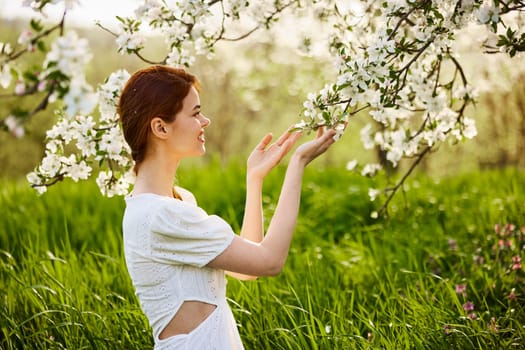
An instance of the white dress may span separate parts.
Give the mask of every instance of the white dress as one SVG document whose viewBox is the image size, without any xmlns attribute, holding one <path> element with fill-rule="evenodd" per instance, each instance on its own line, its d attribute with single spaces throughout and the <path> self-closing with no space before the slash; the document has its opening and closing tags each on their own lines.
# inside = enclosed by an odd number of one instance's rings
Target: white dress
<svg viewBox="0 0 525 350">
<path fill-rule="evenodd" d="M 224 271 L 206 267 L 206 265 L 230 245 L 235 235 L 230 225 L 217 216 L 208 214 L 196 205 L 176 199 L 152 194 L 141 194 L 126 197 L 126 208 L 123 220 L 124 248 L 127 267 L 142 308 L 152 327 L 156 350 L 175 349 L 197 350 L 204 349 L 231 350 L 243 348 L 236 324 L 226 298 L 226 282 Z M 164 339 L 159 339 L 159 335 L 175 315 L 184 301 L 200 301 L 217 306 L 210 316 L 190 333 L 177 335 Z"/>
</svg>

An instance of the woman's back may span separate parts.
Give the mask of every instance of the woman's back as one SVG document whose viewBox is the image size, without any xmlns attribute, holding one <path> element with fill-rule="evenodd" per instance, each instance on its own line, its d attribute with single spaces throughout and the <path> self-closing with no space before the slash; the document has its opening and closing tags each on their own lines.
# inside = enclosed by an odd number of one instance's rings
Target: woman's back
<svg viewBox="0 0 525 350">
<path fill-rule="evenodd" d="M 151 324 L 157 349 L 178 347 L 185 345 L 192 349 L 207 349 L 206 341 L 216 349 L 243 349 L 234 320 L 226 300 L 226 281 L 223 270 L 209 268 L 204 266 L 223 250 L 232 241 L 234 233 L 229 225 L 216 216 L 208 216 L 200 207 L 175 199 L 152 194 L 141 194 L 126 198 L 126 209 L 123 222 L 125 256 L 128 269 L 142 307 Z M 182 318 L 178 325 L 169 322 L 179 313 L 202 313 L 198 323 L 193 326 L 189 325 L 187 319 Z M 174 329 L 187 329 L 182 333 L 162 340 L 162 331 L 167 328 Z"/>
</svg>

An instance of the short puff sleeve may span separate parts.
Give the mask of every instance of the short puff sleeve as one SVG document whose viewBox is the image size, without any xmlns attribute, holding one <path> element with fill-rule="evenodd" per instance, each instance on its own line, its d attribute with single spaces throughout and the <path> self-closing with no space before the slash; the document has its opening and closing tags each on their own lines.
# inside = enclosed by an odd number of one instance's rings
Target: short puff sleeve
<svg viewBox="0 0 525 350">
<path fill-rule="evenodd" d="M 151 227 L 152 232 L 151 243 L 152 253 L 156 260 L 166 263 L 188 265 L 203 267 L 225 250 L 231 243 L 235 235 L 230 225 L 216 215 L 209 215 L 199 207 L 175 200 L 163 203 L 152 218 Z"/>
</svg>

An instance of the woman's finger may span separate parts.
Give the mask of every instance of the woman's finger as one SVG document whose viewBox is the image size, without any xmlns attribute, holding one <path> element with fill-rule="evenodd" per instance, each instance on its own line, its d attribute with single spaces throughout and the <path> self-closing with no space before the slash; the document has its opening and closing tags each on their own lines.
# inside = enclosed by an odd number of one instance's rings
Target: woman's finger
<svg viewBox="0 0 525 350">
<path fill-rule="evenodd" d="M 276 142 L 276 143 L 278 146 L 282 146 L 285 141 L 289 138 L 292 133 L 291 133 L 290 129 L 288 129 L 280 136 Z"/>
<path fill-rule="evenodd" d="M 290 150 L 296 142 L 301 135 L 301 133 L 297 132 L 293 133 L 290 134 L 290 135 L 283 143 L 279 148 L 279 154 L 280 158 L 284 157 Z"/>
<path fill-rule="evenodd" d="M 327 140 L 331 142 L 336 140 L 333 140 L 333 136 L 336 134 L 336 130 L 332 129 L 329 129 L 328 131 L 323 134 L 321 138 L 323 139 L 323 143 L 327 141 Z"/>
<path fill-rule="evenodd" d="M 324 131 L 324 126 L 320 126 L 317 131 L 317 138 L 319 138 L 323 135 Z"/>
<path fill-rule="evenodd" d="M 314 140 L 318 143 L 318 147 L 324 151 L 325 150 L 332 144 L 336 141 L 332 138 L 336 133 L 335 129 L 330 129 L 323 133 L 318 139 Z"/>
<path fill-rule="evenodd" d="M 293 146 L 301 136 L 302 134 L 302 132 L 293 132 L 295 133 L 291 133 L 290 137 L 285 141 L 288 142 L 285 148 L 286 152 L 287 153 Z"/>
<path fill-rule="evenodd" d="M 261 151 L 265 150 L 266 146 L 269 144 L 273 137 L 272 133 L 269 133 L 265 135 L 256 147 L 256 149 Z"/>
</svg>

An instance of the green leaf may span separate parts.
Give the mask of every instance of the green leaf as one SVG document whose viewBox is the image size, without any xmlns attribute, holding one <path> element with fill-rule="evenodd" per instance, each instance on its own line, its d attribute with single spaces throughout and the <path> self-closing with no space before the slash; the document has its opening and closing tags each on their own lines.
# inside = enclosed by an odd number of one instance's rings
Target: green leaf
<svg viewBox="0 0 525 350">
<path fill-rule="evenodd" d="M 23 119 L 27 118 L 29 115 L 29 111 L 25 109 L 19 107 L 15 107 L 11 112 L 12 115 L 18 118 Z"/>
<path fill-rule="evenodd" d="M 24 71 L 22 75 L 24 80 L 29 81 L 38 81 L 38 80 L 35 74 L 31 71 Z"/>
<path fill-rule="evenodd" d="M 31 28 L 35 31 L 38 32 L 42 31 L 43 27 L 41 24 L 40 20 L 35 19 L 31 19 L 30 24 Z"/>
<path fill-rule="evenodd" d="M 36 42 L 36 46 L 39 51 L 42 52 L 47 52 L 47 49 L 45 44 L 44 41 L 40 40 Z"/>
</svg>

